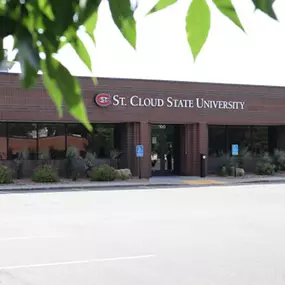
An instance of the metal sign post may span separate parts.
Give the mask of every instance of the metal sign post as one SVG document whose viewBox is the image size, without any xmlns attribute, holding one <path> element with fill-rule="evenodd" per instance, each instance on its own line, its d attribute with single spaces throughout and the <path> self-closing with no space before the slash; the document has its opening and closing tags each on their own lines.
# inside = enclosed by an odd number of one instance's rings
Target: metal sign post
<svg viewBox="0 0 285 285">
<path fill-rule="evenodd" d="M 233 144 L 232 147 L 232 156 L 238 156 L 239 154 L 239 148 L 238 144 Z M 234 167 L 234 175 L 236 178 L 236 173 L 237 167 L 236 162 L 235 160 Z"/>
<path fill-rule="evenodd" d="M 136 156 L 138 159 L 138 169 L 139 179 L 141 179 L 141 159 L 144 155 L 144 146 L 142 145 L 137 145 L 136 148 Z"/>
</svg>

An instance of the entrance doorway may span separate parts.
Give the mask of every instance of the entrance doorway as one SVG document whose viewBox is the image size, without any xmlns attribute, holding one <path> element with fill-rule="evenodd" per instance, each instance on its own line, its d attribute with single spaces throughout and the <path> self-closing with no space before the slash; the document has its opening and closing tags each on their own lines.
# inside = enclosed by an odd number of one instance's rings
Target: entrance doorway
<svg viewBox="0 0 285 285">
<path fill-rule="evenodd" d="M 180 125 L 170 125 L 156 124 L 152 125 L 151 134 L 151 157 L 152 175 L 155 176 L 178 175 L 180 174 Z"/>
</svg>

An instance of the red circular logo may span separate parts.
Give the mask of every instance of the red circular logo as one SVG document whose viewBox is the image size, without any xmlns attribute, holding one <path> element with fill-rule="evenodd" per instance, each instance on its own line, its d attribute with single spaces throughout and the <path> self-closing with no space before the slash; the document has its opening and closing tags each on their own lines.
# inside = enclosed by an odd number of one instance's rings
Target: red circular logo
<svg viewBox="0 0 285 285">
<path fill-rule="evenodd" d="M 101 93 L 103 94 L 98 94 L 95 98 L 95 100 L 94 100 L 97 105 L 101 107 L 106 107 L 110 105 L 111 105 L 112 101 L 110 100 L 112 99 L 110 94 Z"/>
</svg>

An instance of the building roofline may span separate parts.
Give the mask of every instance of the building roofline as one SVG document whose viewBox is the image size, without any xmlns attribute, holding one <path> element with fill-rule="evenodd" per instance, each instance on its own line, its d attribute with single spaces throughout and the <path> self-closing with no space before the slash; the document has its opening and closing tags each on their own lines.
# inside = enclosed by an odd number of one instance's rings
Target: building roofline
<svg viewBox="0 0 285 285">
<path fill-rule="evenodd" d="M 111 77 L 96 77 L 100 84 L 100 80 L 105 80 L 119 82 L 127 81 L 136 83 L 165 84 L 175 84 L 180 85 L 184 87 L 188 85 L 202 85 L 222 87 L 232 87 L 236 88 L 240 87 L 249 88 L 256 88 L 279 89 L 285 89 L 285 86 L 275 85 L 271 85 L 249 84 L 227 83 L 211 82 L 191 81 L 177 80 L 173 80 L 151 79 L 129 78 Z M 1 85 L 1 81 L 3 76 L 19 76 L 19 73 L 0 71 L 0 87 Z M 79 81 L 85 80 L 89 80 L 93 77 L 89 76 L 74 76 L 79 79 Z M 38 75 L 38 78 L 41 79 L 43 75 Z"/>
</svg>

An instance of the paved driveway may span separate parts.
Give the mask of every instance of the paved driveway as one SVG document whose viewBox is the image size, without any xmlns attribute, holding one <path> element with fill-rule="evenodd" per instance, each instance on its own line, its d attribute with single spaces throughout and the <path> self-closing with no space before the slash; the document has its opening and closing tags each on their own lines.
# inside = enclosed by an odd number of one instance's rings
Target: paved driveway
<svg viewBox="0 0 285 285">
<path fill-rule="evenodd" d="M 0 284 L 9 285 L 76 285 L 140 285 L 144 284 L 157 285 L 217 285 L 269 285 L 285 284 L 285 186 L 271 185 L 221 186 L 156 190 L 127 191 L 75 192 L 0 195 Z"/>
</svg>

